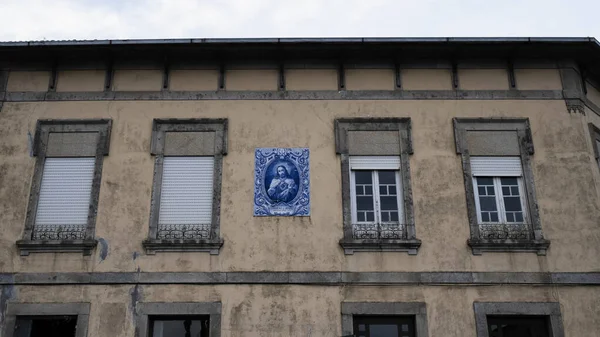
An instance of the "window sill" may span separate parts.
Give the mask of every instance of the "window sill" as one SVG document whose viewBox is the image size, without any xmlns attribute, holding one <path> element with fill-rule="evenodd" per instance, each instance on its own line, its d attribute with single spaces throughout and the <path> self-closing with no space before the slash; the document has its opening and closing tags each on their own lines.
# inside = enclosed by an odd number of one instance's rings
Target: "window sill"
<svg viewBox="0 0 600 337">
<path fill-rule="evenodd" d="M 472 249 L 473 255 L 482 255 L 482 252 L 531 252 L 536 253 L 541 256 L 545 256 L 546 252 L 550 245 L 550 241 L 542 239 L 542 240 L 480 240 L 469 239 L 467 243 Z"/>
<path fill-rule="evenodd" d="M 344 241 L 343 238 L 340 242 L 340 246 L 343 248 L 346 255 L 352 255 L 356 252 L 406 252 L 410 255 L 416 255 L 421 244 L 421 240 L 416 239 L 396 240 L 388 240 L 384 239 L 376 240 L 360 240 Z"/>
<path fill-rule="evenodd" d="M 90 256 L 92 251 L 97 245 L 97 240 L 20 240 L 16 242 L 16 244 L 21 256 L 27 256 L 31 253 L 64 253 L 81 252 L 85 256 Z"/>
<path fill-rule="evenodd" d="M 202 240 L 198 239 L 180 240 L 158 239 L 145 239 L 142 244 L 148 255 L 153 255 L 157 252 L 208 252 L 212 255 L 218 255 L 221 248 L 224 242 L 223 239 L 211 240 Z"/>
</svg>

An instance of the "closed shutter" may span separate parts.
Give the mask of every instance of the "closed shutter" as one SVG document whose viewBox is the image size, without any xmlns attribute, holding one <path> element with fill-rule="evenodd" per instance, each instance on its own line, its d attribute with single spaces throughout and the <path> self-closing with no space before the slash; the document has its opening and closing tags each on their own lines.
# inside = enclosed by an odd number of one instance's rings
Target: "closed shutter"
<svg viewBox="0 0 600 337">
<path fill-rule="evenodd" d="M 46 158 L 45 161 L 36 216 L 35 221 L 35 225 L 86 225 L 88 216 L 95 162 L 95 158 L 91 157 L 80 157 L 78 158 Z"/>
<path fill-rule="evenodd" d="M 510 176 L 522 176 L 522 169 L 520 157 L 470 157 L 472 176 L 493 176 L 497 177 Z"/>
<path fill-rule="evenodd" d="M 349 161 L 351 170 L 400 170 L 400 156 L 351 156 Z"/>
<path fill-rule="evenodd" d="M 186 224 L 210 224 L 212 220 L 214 157 L 164 157 L 163 172 L 160 202 L 159 219 L 159 224 L 169 225 Z"/>
</svg>

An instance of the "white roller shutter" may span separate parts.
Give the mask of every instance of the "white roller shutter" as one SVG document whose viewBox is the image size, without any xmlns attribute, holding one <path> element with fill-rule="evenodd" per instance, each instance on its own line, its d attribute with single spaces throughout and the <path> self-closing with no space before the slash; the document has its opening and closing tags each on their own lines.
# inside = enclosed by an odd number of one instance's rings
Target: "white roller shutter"
<svg viewBox="0 0 600 337">
<path fill-rule="evenodd" d="M 35 225 L 86 225 L 88 216 L 95 162 L 95 158 L 91 157 L 81 157 L 79 158 L 46 158 L 43 172 L 37 211 L 35 221 Z"/>
<path fill-rule="evenodd" d="M 400 170 L 400 156 L 351 156 L 349 161 L 351 170 Z"/>
<path fill-rule="evenodd" d="M 472 176 L 493 176 L 497 177 L 516 176 L 522 176 L 522 169 L 520 157 L 470 157 Z"/>
<path fill-rule="evenodd" d="M 210 224 L 212 220 L 214 157 L 164 157 L 163 172 L 160 202 L 159 220 L 159 224 L 163 225 L 190 224 Z"/>
</svg>

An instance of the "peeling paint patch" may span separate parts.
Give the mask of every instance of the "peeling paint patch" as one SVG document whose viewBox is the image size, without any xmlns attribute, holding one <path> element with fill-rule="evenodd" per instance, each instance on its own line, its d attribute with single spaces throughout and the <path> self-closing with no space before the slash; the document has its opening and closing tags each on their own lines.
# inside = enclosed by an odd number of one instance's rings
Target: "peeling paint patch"
<svg viewBox="0 0 600 337">
<path fill-rule="evenodd" d="M 100 248 L 99 253 L 100 251 L 100 262 L 104 261 L 107 258 L 109 249 L 108 242 L 103 238 L 99 238 L 98 241 Z"/>
</svg>

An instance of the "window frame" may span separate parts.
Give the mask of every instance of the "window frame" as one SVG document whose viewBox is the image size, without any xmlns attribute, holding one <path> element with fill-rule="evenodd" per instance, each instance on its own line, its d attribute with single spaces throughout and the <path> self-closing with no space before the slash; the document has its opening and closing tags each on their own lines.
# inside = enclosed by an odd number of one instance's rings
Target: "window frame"
<svg viewBox="0 0 600 337">
<path fill-rule="evenodd" d="M 209 337 L 221 337 L 221 318 L 222 306 L 221 302 L 142 302 L 138 304 L 136 315 L 136 326 L 139 328 L 139 337 L 150 337 L 149 332 L 151 331 L 150 324 L 150 316 L 209 316 Z"/>
<path fill-rule="evenodd" d="M 531 130 L 528 118 L 453 118 L 456 151 L 461 157 L 470 232 L 470 237 L 467 242 L 471 248 L 474 255 L 480 255 L 484 252 L 533 252 L 539 255 L 545 255 L 551 241 L 544 239 L 538 208 L 531 160 L 534 150 Z M 471 155 L 467 140 L 467 132 L 516 132 L 516 142 L 522 170 L 522 203 L 525 207 L 524 212 L 527 216 L 527 222 L 525 227 L 519 224 L 494 224 L 482 229 L 476 204 L 476 186 L 474 182 L 471 165 Z M 483 156 L 515 156 L 508 154 L 490 153 Z M 506 152 L 503 148 L 497 151 Z"/>
<path fill-rule="evenodd" d="M 482 214 L 479 195 L 477 179 L 483 176 L 473 176 L 474 195 L 477 214 L 477 220 L 480 225 L 511 224 L 509 225 L 526 225 L 529 221 L 527 215 L 527 208 L 526 201 L 524 197 L 524 188 L 522 180 L 522 177 L 511 177 L 516 179 L 519 192 L 519 196 L 523 217 L 523 222 L 509 222 L 506 218 L 506 213 L 504 201 L 504 194 L 502 190 L 503 185 L 501 183 L 501 178 L 510 178 L 508 177 L 496 176 L 485 177 L 493 179 L 494 187 L 496 195 L 494 195 L 498 214 L 499 221 L 495 222 L 489 221 L 485 223 L 482 219 Z"/>
<path fill-rule="evenodd" d="M 26 256 L 33 252 L 81 252 L 85 255 L 91 255 L 91 251 L 96 247 L 95 231 L 104 156 L 109 154 L 110 141 L 112 125 L 112 119 L 73 119 L 59 120 L 45 119 L 37 121 L 35 136 L 32 149 L 32 154 L 36 159 L 30 192 L 24 231 L 22 238 L 16 243 L 21 256 Z M 95 156 L 94 171 L 86 230 L 85 239 L 33 240 L 33 232 L 35 228 L 35 221 L 40 194 L 42 178 L 47 157 L 53 157 L 48 154 L 50 133 L 98 133 L 94 150 Z M 74 149 L 57 149 L 64 154 L 58 157 L 83 157 Z M 68 153 L 74 151 L 72 155 Z"/>
<path fill-rule="evenodd" d="M 600 139 L 600 128 L 593 124 L 594 123 L 589 123 L 588 126 L 589 126 L 590 134 L 592 142 L 592 147 L 597 166 L 600 170 L 600 145 L 599 147 Z"/>
<path fill-rule="evenodd" d="M 487 317 L 490 316 L 547 316 L 550 324 L 549 329 L 550 333 L 550 337 L 565 337 L 560 306 L 558 302 L 474 302 L 473 307 L 474 308 L 477 337 L 489 337 L 489 331 Z"/>
<path fill-rule="evenodd" d="M 224 241 L 220 236 L 220 214 L 223 156 L 227 154 L 228 119 L 219 119 L 202 118 L 198 119 L 153 119 L 151 153 L 155 157 L 153 185 L 150 212 L 150 220 L 148 236 L 142 243 L 148 255 L 152 255 L 157 252 L 168 251 L 182 251 L 207 252 L 213 255 L 218 255 Z M 193 155 L 183 155 L 187 156 L 212 156 L 214 160 L 212 204 L 212 220 L 210 226 L 210 239 L 195 238 L 191 239 L 158 239 L 158 222 L 159 218 L 164 158 L 169 155 L 165 153 L 166 132 L 214 132 L 214 149 L 207 149 L 211 154 Z"/>
<path fill-rule="evenodd" d="M 410 255 L 416 255 L 421 244 L 420 240 L 416 238 L 414 218 L 409 156 L 413 153 L 411 135 L 411 118 L 343 118 L 335 120 L 334 128 L 336 145 L 336 153 L 340 155 L 341 165 L 343 232 L 343 237 L 339 242 L 345 254 L 351 255 L 356 252 L 385 251 L 406 252 Z M 349 144 L 349 135 L 350 131 L 398 131 L 398 155 L 393 154 L 400 157 L 399 181 L 402 187 L 402 203 L 404 218 L 403 239 L 355 239 L 353 230 L 351 169 L 350 164 L 350 157 L 357 155 L 350 153 Z M 389 156 L 391 155 L 373 154 L 361 154 L 357 156 Z"/>
<path fill-rule="evenodd" d="M 428 337 L 427 307 L 425 302 L 341 302 L 342 324 L 342 336 L 355 336 L 354 331 L 354 316 L 359 316 L 363 317 L 368 316 L 409 316 L 414 317 L 415 337 Z"/>
<path fill-rule="evenodd" d="M 14 336 L 15 325 L 18 317 L 53 316 L 77 316 L 76 337 L 86 337 L 88 332 L 89 317 L 90 307 L 90 303 L 7 303 L 3 336 L 10 337 Z"/>
</svg>

